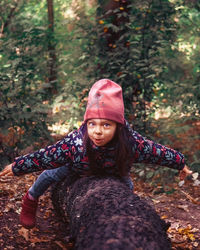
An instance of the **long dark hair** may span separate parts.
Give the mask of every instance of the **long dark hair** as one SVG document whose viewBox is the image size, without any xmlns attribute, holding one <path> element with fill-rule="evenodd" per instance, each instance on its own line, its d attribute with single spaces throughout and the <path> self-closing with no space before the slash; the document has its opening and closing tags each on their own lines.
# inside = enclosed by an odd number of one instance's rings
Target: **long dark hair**
<svg viewBox="0 0 200 250">
<path fill-rule="evenodd" d="M 117 123 L 117 126 L 116 131 L 114 137 L 110 143 L 109 141 L 109 145 L 114 145 L 115 155 L 114 161 L 115 160 L 118 171 L 117 175 L 121 176 L 125 176 L 127 175 L 130 168 L 131 162 L 131 153 L 132 151 L 129 140 L 129 132 L 124 125 Z M 95 160 L 94 149 L 93 151 L 91 141 L 90 139 L 87 132 L 87 125 L 86 123 L 86 128 L 83 140 L 84 145 L 86 149 L 86 152 L 88 157 L 90 168 L 89 175 L 103 175 L 105 174 L 102 167 L 101 166 L 97 166 L 97 164 Z"/>
</svg>

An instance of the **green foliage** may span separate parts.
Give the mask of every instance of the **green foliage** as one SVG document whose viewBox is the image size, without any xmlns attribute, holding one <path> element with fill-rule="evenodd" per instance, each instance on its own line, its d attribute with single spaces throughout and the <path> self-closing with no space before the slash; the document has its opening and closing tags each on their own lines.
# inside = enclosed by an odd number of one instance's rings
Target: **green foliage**
<svg viewBox="0 0 200 250">
<path fill-rule="evenodd" d="M 157 118 L 155 132 L 158 136 L 161 143 L 166 144 L 180 151 L 185 155 L 187 162 L 194 172 L 198 170 L 193 166 L 199 166 L 200 163 L 199 146 L 200 137 L 198 131 L 199 131 L 200 109 L 199 110 L 200 104 L 199 66 L 200 58 L 199 53 L 200 49 L 199 42 L 199 28 L 200 22 L 199 5 L 198 1 L 196 2 L 175 1 L 176 12 L 174 18 L 177 27 L 176 30 L 176 39 L 172 44 L 168 44 L 165 50 L 161 50 L 162 60 L 162 65 L 164 69 L 158 80 L 158 84 L 155 88 L 155 95 L 153 100 L 160 114 Z"/>
<path fill-rule="evenodd" d="M 196 5 L 188 2 L 188 5 L 182 1 L 176 1 L 176 12 L 174 18 L 177 24 L 176 34 L 177 38 L 172 45 L 169 44 L 166 50 L 162 50 L 163 65 L 164 69 L 158 80 L 159 82 L 159 87 L 157 87 L 157 95 L 155 99 L 158 99 L 158 104 L 162 103 L 162 106 L 172 106 L 177 115 L 187 116 L 190 119 L 198 119 L 199 115 L 200 95 L 199 97 L 200 90 L 199 81 L 200 63 L 199 50 L 200 52 L 199 37 L 198 35 L 200 22 L 199 6 L 198 2 Z"/>
<path fill-rule="evenodd" d="M 164 193 L 169 193 L 174 192 L 174 190 L 171 184 L 174 183 L 175 179 L 176 174 L 177 176 L 177 171 L 170 169 L 166 167 L 162 167 L 154 165 L 138 164 L 134 164 L 132 167 L 131 171 L 133 174 L 133 175 L 147 183 L 151 184 L 153 191 L 154 194 Z"/>
<path fill-rule="evenodd" d="M 139 1 L 124 1 L 107 10 L 106 7 L 112 1 L 99 1 L 99 5 L 97 9 L 97 14 L 96 23 L 86 22 L 81 22 L 78 27 L 86 32 L 87 36 L 87 46 L 83 47 L 82 65 L 88 74 L 89 79 L 109 78 L 121 84 L 123 91 L 127 117 L 134 125 L 138 129 L 142 131 L 146 130 L 146 126 L 148 111 L 148 105 L 153 98 L 155 85 L 159 76 L 162 71 L 160 53 L 160 49 L 166 46 L 166 40 L 171 41 L 174 33 L 174 23 L 171 17 L 174 12 L 173 6 L 167 1 L 154 1 L 150 3 L 147 1 L 137 2 Z"/>
<path fill-rule="evenodd" d="M 47 1 L 31 0 L 27 1 L 4 0 L 0 2 L 0 110 L 0 157 L 4 155 L 6 160 L 10 161 L 17 155 L 20 150 L 35 141 L 40 140 L 49 134 L 47 126 L 55 121 L 73 128 L 82 120 L 89 88 L 95 81 L 101 78 L 109 78 L 120 84 L 123 88 L 126 111 L 126 117 L 133 124 L 135 129 L 160 142 L 179 149 L 172 139 L 180 140 L 178 135 L 189 132 L 191 125 L 190 121 L 197 123 L 199 119 L 200 92 L 199 81 L 200 63 L 199 44 L 200 7 L 198 1 L 169 0 L 116 1 L 111 0 L 87 1 L 79 1 L 64 0 L 54 1 L 55 24 L 53 33 L 48 27 L 47 8 Z M 48 66 L 53 58 L 51 52 L 54 52 L 56 75 L 56 79 L 50 80 L 50 71 Z M 142 172 L 147 180 L 154 179 L 154 173 L 150 170 Z M 199 156 L 196 150 L 192 162 L 198 162 Z M 56 83 L 56 93 L 50 93 L 50 88 Z M 180 148 L 190 158 L 188 147 Z M 170 120 L 162 120 L 163 116 L 172 116 Z M 180 119 L 180 124 L 173 124 L 176 119 Z M 158 177 L 158 172 L 153 170 Z M 151 126 L 156 122 L 157 126 Z M 191 138 L 195 140 L 200 138 Z"/>
<path fill-rule="evenodd" d="M 48 137 L 47 123 L 48 106 L 43 104 L 43 98 L 45 95 L 45 86 L 44 82 L 45 76 L 46 61 L 41 56 L 45 57 L 46 29 L 37 19 L 37 26 L 33 25 L 36 18 L 31 19 L 32 23 L 30 21 L 30 12 L 32 5 L 26 9 L 27 6 L 22 6 L 18 12 L 7 17 L 10 25 L 3 31 L 0 42 L 1 43 L 0 54 L 0 66 L 1 68 L 0 77 L 0 144 L 1 156 L 10 161 L 19 154 L 19 151 L 34 141 L 41 140 L 40 136 L 44 138 Z M 6 22 L 6 20 L 0 24 L 3 26 Z M 9 5 L 8 6 L 8 13 L 10 12 Z"/>
</svg>

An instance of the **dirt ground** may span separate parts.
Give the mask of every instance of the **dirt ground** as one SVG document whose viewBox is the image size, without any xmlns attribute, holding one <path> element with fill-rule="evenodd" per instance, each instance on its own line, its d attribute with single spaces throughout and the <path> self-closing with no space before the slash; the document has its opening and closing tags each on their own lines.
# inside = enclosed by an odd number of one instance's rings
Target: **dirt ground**
<svg viewBox="0 0 200 250">
<path fill-rule="evenodd" d="M 172 242 L 172 249 L 178 249 L 176 250 L 187 249 L 200 249 L 200 186 L 195 186 L 193 181 L 190 180 L 185 183 L 185 185 L 180 188 L 177 184 L 173 184 L 175 190 L 172 194 L 161 193 L 153 196 L 153 191 L 148 185 L 144 185 L 144 183 L 137 183 L 136 192 L 139 196 L 143 197 L 150 201 L 151 204 L 153 204 L 157 212 L 165 221 L 170 223 L 170 227 L 168 230 L 168 235 Z"/>
<path fill-rule="evenodd" d="M 50 192 L 48 192 L 40 199 L 38 213 L 37 226 L 30 230 L 24 229 L 19 223 L 19 215 L 21 207 L 21 201 L 22 197 L 38 175 L 34 174 L 18 178 L 18 176 L 11 180 L 1 181 L 0 186 L 0 249 L 4 250 L 13 249 L 21 249 L 50 250 L 71 249 L 73 244 L 70 240 L 68 226 L 56 215 L 51 203 Z M 191 181 L 186 182 L 184 186 L 180 188 L 175 184 L 176 191 L 169 195 L 162 193 L 155 195 L 151 187 L 147 184 L 134 180 L 135 184 L 135 192 L 140 196 L 147 199 L 152 204 L 163 219 L 171 223 L 168 234 L 172 241 L 173 249 L 200 249 L 200 185 L 195 186 Z"/>
</svg>

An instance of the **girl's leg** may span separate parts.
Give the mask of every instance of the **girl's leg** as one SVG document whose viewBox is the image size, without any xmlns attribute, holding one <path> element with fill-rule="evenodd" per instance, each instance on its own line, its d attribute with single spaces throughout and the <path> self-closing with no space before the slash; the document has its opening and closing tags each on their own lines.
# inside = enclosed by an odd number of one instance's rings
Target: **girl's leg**
<svg viewBox="0 0 200 250">
<path fill-rule="evenodd" d="M 134 189 L 134 185 L 132 180 L 130 176 L 126 176 L 122 177 L 122 179 L 125 183 L 131 190 L 132 192 Z"/>
<path fill-rule="evenodd" d="M 66 165 L 59 168 L 44 171 L 38 178 L 23 198 L 22 203 L 22 210 L 20 216 L 20 222 L 22 226 L 28 229 L 32 228 L 35 226 L 36 222 L 36 215 L 38 203 L 38 198 L 47 190 L 50 185 L 61 180 L 65 177 L 67 176 L 68 172 L 70 172 L 70 165 Z"/>
<path fill-rule="evenodd" d="M 36 199 L 42 195 L 48 188 L 53 183 L 61 181 L 62 179 L 66 177 L 70 170 L 68 165 L 66 165 L 61 167 L 49 170 L 46 170 L 42 172 L 34 183 L 29 190 L 29 194 L 34 198 Z"/>
</svg>

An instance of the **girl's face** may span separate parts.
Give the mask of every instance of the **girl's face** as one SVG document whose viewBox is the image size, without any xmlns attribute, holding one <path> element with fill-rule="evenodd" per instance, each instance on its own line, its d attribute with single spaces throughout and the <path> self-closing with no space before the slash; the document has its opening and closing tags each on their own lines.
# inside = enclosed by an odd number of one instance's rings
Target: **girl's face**
<svg viewBox="0 0 200 250">
<path fill-rule="evenodd" d="M 87 129 L 88 135 L 91 141 L 97 146 L 104 146 L 112 140 L 115 134 L 115 132 L 117 127 L 117 123 L 113 121 L 105 119 L 91 119 L 87 121 Z"/>
</svg>

